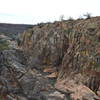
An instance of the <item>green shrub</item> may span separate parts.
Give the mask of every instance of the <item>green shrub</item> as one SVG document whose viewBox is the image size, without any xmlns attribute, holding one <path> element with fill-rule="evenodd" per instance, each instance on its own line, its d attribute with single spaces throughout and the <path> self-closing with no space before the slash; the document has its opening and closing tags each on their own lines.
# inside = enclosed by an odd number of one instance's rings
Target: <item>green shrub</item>
<svg viewBox="0 0 100 100">
<path fill-rule="evenodd" d="M 9 48 L 9 43 L 5 40 L 1 39 L 0 42 L 0 50 L 10 49 Z"/>
</svg>

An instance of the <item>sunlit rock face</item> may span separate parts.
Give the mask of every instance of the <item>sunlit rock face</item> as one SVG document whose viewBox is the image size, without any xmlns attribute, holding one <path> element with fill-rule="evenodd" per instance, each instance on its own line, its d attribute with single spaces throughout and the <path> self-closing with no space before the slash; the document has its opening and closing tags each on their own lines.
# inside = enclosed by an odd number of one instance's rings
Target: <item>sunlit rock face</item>
<svg viewBox="0 0 100 100">
<path fill-rule="evenodd" d="M 74 45 L 77 50 L 75 51 L 74 51 L 76 55 L 74 59 L 74 63 L 75 62 L 79 63 L 76 65 L 82 67 L 83 65 L 82 69 L 84 66 L 84 71 L 87 66 L 88 66 L 92 68 L 98 69 L 100 64 L 100 45 L 99 41 L 100 35 L 100 17 L 95 17 L 95 18 L 79 20 L 75 20 L 58 22 L 52 23 L 40 24 L 35 26 L 31 29 L 27 31 L 20 35 L 19 43 L 19 47 L 23 49 L 25 51 L 29 53 L 33 56 L 33 59 L 40 63 L 45 64 L 51 65 L 55 65 L 57 66 L 62 64 L 62 60 L 64 57 L 67 52 L 68 54 L 68 48 L 71 48 L 71 45 Z M 77 62 L 77 59 L 79 59 L 79 61 Z M 68 59 L 70 58 L 65 58 Z"/>
<path fill-rule="evenodd" d="M 82 87 L 87 86 L 92 90 L 95 92 L 97 92 L 100 85 L 100 78 L 98 77 L 100 74 L 100 29 L 100 17 L 96 17 L 94 18 L 78 20 L 65 21 L 52 23 L 40 24 L 35 26 L 30 30 L 27 31 L 22 34 L 21 35 L 19 39 L 19 47 L 31 56 L 31 64 L 36 65 L 37 63 L 37 67 L 39 64 L 55 66 L 60 66 L 59 68 L 58 81 L 57 81 L 59 84 L 59 80 L 69 80 L 71 79 L 76 83 L 73 85 L 78 86 L 77 83 L 83 84 L 82 85 Z M 59 90 L 59 85 L 58 88 Z"/>
<path fill-rule="evenodd" d="M 32 56 L 33 54 L 33 59 L 39 58 L 37 59 L 43 64 L 48 64 L 57 65 L 61 64 L 62 59 L 67 50 L 68 46 L 68 38 L 65 30 L 65 33 L 64 30 L 62 28 L 62 23 L 55 23 L 54 25 L 52 24 L 43 24 L 43 25 L 41 28 L 39 25 L 34 27 L 30 30 L 25 32 L 21 35 L 20 41 L 21 41 L 20 45 L 23 49 L 29 53 L 31 53 Z"/>
</svg>

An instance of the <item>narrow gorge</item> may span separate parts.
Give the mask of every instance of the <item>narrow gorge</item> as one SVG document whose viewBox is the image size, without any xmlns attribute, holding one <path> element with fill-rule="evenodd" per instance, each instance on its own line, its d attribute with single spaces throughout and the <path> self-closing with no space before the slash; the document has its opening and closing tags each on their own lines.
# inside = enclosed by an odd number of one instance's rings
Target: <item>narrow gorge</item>
<svg viewBox="0 0 100 100">
<path fill-rule="evenodd" d="M 0 37 L 3 40 L 9 41 L 9 44 L 7 44 L 7 48 L 3 47 L 3 49 L 1 44 L 0 47 L 0 60 L 0 91 L 1 97 L 0 95 L 0 100 L 100 100 L 100 17 L 92 17 L 94 18 L 83 19 L 71 20 L 67 20 L 57 21 L 53 23 L 43 23 L 35 25 L 31 28 L 30 28 L 19 34 L 15 40 L 12 40 L 11 37 L 4 36 L 0 35 Z"/>
</svg>

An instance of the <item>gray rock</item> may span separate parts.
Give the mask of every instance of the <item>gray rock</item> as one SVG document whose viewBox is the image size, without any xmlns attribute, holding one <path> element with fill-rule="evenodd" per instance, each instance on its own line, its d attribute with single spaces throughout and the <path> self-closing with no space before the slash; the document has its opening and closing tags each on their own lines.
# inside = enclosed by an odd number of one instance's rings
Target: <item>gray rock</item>
<svg viewBox="0 0 100 100">
<path fill-rule="evenodd" d="M 55 90 L 55 91 L 46 92 L 42 92 L 41 95 L 41 97 L 45 100 L 69 100 L 67 96 L 66 98 L 66 95 L 59 92 Z"/>
</svg>

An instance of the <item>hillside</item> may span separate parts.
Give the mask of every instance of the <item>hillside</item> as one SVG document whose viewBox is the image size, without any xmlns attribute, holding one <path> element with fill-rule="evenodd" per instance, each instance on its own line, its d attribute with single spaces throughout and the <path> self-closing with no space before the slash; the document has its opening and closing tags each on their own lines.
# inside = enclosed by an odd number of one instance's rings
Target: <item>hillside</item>
<svg viewBox="0 0 100 100">
<path fill-rule="evenodd" d="M 4 23 L 0 23 L 0 34 L 4 34 L 10 37 L 11 37 L 15 38 L 18 33 L 21 33 L 25 31 L 25 30 L 29 30 L 28 29 L 33 27 L 33 25 L 29 25 L 21 24 L 10 24 Z"/>
<path fill-rule="evenodd" d="M 21 46 L 25 52 L 29 52 L 27 53 L 33 56 L 32 60 L 33 66 L 36 66 L 38 69 L 38 67 L 41 63 L 41 68 L 45 68 L 42 66 L 51 66 L 51 68 L 56 67 L 58 71 L 58 78 L 55 87 L 60 90 L 67 93 L 67 91 L 72 91 L 73 91 L 72 95 L 74 96 L 71 98 L 83 98 L 83 95 L 80 90 L 73 90 L 75 87 L 75 89 L 79 87 L 82 88 L 85 86 L 81 85 L 81 86 L 78 84 L 84 84 L 89 87 L 89 88 L 95 92 L 98 91 L 99 88 L 98 83 L 100 86 L 100 76 L 99 78 L 100 72 L 100 17 L 94 17 L 94 18 L 74 20 L 65 21 L 57 22 L 49 24 L 48 23 L 46 24 L 36 26 L 32 29 L 21 34 L 19 46 Z M 80 91 L 80 97 L 77 97 L 77 91 Z M 73 89 L 71 90 L 71 86 L 73 86 Z"/>
<path fill-rule="evenodd" d="M 0 91 L 2 99 L 11 100 L 100 100 L 100 17 L 94 17 L 92 18 L 85 19 L 71 20 L 64 20 L 52 23 L 44 23 L 36 25 L 20 34 L 18 39 L 16 40 L 17 42 L 17 48 L 4 49 L 0 51 L 0 67 L 1 65 L 0 74 L 1 74 L 0 81 L 1 82 L 0 87 L 1 91 Z"/>
</svg>

